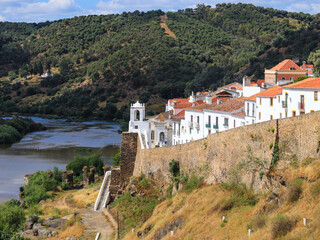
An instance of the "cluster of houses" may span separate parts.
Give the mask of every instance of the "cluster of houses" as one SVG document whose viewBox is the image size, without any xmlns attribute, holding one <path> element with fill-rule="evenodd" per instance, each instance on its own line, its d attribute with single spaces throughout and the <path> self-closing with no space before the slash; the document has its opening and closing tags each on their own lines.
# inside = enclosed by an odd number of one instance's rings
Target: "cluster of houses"
<svg viewBox="0 0 320 240">
<path fill-rule="evenodd" d="M 253 81 L 245 76 L 242 84 L 235 82 L 222 87 L 213 92 L 200 92 L 192 95 L 188 98 L 179 98 L 167 100 L 166 111 L 155 116 L 145 118 L 145 105 L 138 102 L 131 105 L 130 113 L 129 132 L 134 132 L 138 133 L 143 148 L 151 148 L 181 144 L 204 138 L 210 134 L 220 132 L 234 128 L 270 120 L 297 116 L 320 110 L 319 94 L 320 88 L 320 78 L 314 78 L 313 73 L 313 65 L 307 65 L 304 61 L 303 65 L 299 66 L 290 59 L 287 59 L 270 69 L 265 69 L 265 79 Z M 304 80 L 297 81 L 298 77 L 309 77 Z"/>
</svg>

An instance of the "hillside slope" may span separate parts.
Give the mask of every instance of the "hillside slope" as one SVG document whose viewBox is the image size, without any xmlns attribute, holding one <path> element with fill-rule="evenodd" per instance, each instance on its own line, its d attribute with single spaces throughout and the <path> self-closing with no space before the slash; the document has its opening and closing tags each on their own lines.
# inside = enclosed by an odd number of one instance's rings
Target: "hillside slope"
<svg viewBox="0 0 320 240">
<path fill-rule="evenodd" d="M 123 13 L 114 15 L 84 16 L 38 24 L 16 23 L 0 23 L 0 77 L 2 76 L 0 90 L 0 111 L 9 112 L 52 114 L 68 117 L 90 117 L 128 120 L 128 102 L 138 100 L 148 103 L 149 115 L 162 111 L 166 98 L 186 96 L 192 91 L 216 88 L 222 84 L 241 79 L 244 74 L 252 75 L 259 78 L 263 76 L 263 69 L 271 66 L 285 58 L 297 58 L 301 61 L 306 60 L 311 52 L 319 47 L 319 18 L 308 14 L 287 12 L 245 4 L 219 4 L 214 8 L 199 4 L 196 9 L 189 9 L 166 13 L 168 17 L 166 24 L 177 38 L 168 37 L 160 25 L 160 19 L 165 13 L 161 11 Z M 56 76 L 42 79 L 39 74 L 51 70 Z"/>
<path fill-rule="evenodd" d="M 319 225 L 320 221 L 320 159 L 309 159 L 294 164 L 284 172 L 281 173 L 286 182 L 282 186 L 265 195 L 261 194 L 254 195 L 251 191 L 246 189 L 243 185 L 234 183 L 228 184 L 203 185 L 189 193 L 184 188 L 175 196 L 164 201 L 156 207 L 151 217 L 134 233 L 128 233 L 124 239 L 139 239 L 136 232 L 141 232 L 144 239 L 191 239 L 213 239 L 218 240 L 229 239 L 318 239 L 320 235 Z M 248 229 L 253 230 L 252 236 L 248 238 Z M 307 218 L 307 227 L 303 223 L 303 218 Z M 172 238 L 171 231 L 175 232 Z M 222 221 L 223 216 L 227 219 Z"/>
</svg>

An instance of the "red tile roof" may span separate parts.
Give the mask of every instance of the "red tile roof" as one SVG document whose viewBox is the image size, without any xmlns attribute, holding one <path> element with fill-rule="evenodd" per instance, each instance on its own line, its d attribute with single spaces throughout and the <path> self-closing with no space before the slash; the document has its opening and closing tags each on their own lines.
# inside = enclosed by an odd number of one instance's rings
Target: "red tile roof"
<svg viewBox="0 0 320 240">
<path fill-rule="evenodd" d="M 266 82 L 264 81 L 266 80 L 260 79 L 257 80 L 257 85 L 260 87 L 262 87 L 262 84 Z"/>
<path fill-rule="evenodd" d="M 283 61 L 278 64 L 272 68 L 270 69 L 273 70 L 290 70 L 290 67 L 294 68 L 294 70 L 302 70 L 299 66 L 290 59 L 287 59 Z"/>
<path fill-rule="evenodd" d="M 210 110 L 222 112 L 225 112 L 233 114 L 232 112 L 236 111 L 240 109 L 244 107 L 244 102 L 245 98 L 241 97 L 241 98 L 232 99 L 232 100 L 225 102 L 222 103 L 217 105 L 205 104 L 199 106 L 195 106 L 190 108 L 185 109 L 187 110 L 200 111 L 206 110 Z M 239 114 L 238 116 L 240 116 Z"/>
<path fill-rule="evenodd" d="M 256 97 L 275 97 L 280 94 L 282 94 L 282 87 L 280 86 L 275 86 L 271 87 L 257 94 L 256 93 Z"/>
<path fill-rule="evenodd" d="M 282 87 L 285 88 L 299 88 L 316 89 L 320 89 L 320 78 L 309 78 L 304 80 Z"/>
</svg>

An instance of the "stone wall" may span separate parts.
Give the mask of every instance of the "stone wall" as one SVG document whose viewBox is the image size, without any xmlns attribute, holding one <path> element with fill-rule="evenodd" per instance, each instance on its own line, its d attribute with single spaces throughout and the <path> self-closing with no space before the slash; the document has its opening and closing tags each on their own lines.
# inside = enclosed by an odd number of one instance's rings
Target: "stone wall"
<svg viewBox="0 0 320 240">
<path fill-rule="evenodd" d="M 123 133 L 122 136 L 121 151 L 120 160 L 121 158 L 120 169 L 121 169 L 120 173 L 121 185 L 124 185 L 128 183 L 130 178 L 133 174 L 134 167 L 135 165 L 135 160 L 137 152 L 137 143 L 138 135 L 135 133 Z"/>
<path fill-rule="evenodd" d="M 310 114 L 298 116 L 299 117 L 276 120 L 266 122 L 242 127 L 219 133 L 210 135 L 207 138 L 181 145 L 151 149 L 141 149 L 138 141 L 138 148 L 134 170 L 134 176 L 138 176 L 142 173 L 149 177 L 154 178 L 160 187 L 168 184 L 170 175 L 169 170 L 169 163 L 172 159 L 179 160 L 181 171 L 190 174 L 194 173 L 198 175 L 204 176 L 207 183 L 212 183 L 230 181 L 238 181 L 244 182 L 256 191 L 263 191 L 276 186 L 281 182 L 270 178 L 270 166 L 277 133 L 280 150 L 280 160 L 277 164 L 277 168 L 278 172 L 287 167 L 293 158 L 299 161 L 309 157 L 319 157 L 320 142 L 319 144 L 320 116 L 320 112 L 316 112 Z"/>
</svg>

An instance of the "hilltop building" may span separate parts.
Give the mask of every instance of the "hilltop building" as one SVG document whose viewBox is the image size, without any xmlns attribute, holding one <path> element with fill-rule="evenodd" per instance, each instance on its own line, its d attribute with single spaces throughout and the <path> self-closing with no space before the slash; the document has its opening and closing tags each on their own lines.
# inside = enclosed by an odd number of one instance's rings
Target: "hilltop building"
<svg viewBox="0 0 320 240">
<path fill-rule="evenodd" d="M 129 132 L 137 132 L 139 136 L 142 148 L 150 148 L 182 144 L 201 139 L 206 137 L 210 134 L 212 134 L 243 126 L 276 119 L 296 116 L 320 110 L 320 105 L 318 100 L 320 88 L 320 78 L 310 78 L 294 83 L 293 82 L 299 76 L 306 76 L 310 73 L 308 69 L 312 66 L 304 64 L 302 69 L 292 61 L 287 59 L 277 65 L 269 70 L 266 70 L 266 79 L 254 81 L 245 76 L 242 84 L 238 83 L 232 83 L 219 88 L 215 91 L 192 93 L 189 98 L 177 98 L 168 100 L 166 107 L 166 111 L 155 116 L 149 117 L 145 117 L 145 105 L 138 102 L 131 105 L 130 112 Z"/>
<path fill-rule="evenodd" d="M 291 60 L 290 59 L 286 59 L 272 68 L 270 69 L 265 69 L 265 83 L 269 86 L 286 84 L 294 82 L 298 77 L 308 76 L 308 71 L 301 68 L 295 63 Z"/>
</svg>

